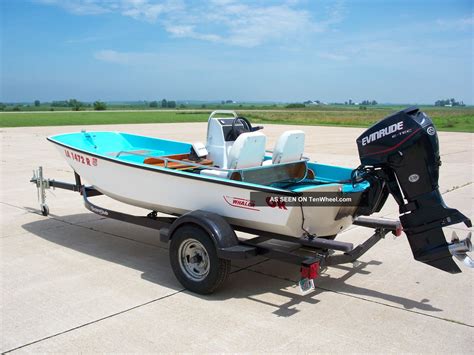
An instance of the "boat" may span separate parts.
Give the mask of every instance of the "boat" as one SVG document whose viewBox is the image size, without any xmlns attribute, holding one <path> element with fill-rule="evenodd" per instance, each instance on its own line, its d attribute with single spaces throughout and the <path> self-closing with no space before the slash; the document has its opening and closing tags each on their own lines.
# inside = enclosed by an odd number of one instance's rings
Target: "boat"
<svg viewBox="0 0 474 355">
<path fill-rule="evenodd" d="M 202 216 L 219 215 L 233 229 L 258 235 L 290 240 L 304 240 L 320 246 L 322 250 L 337 248 L 336 236 L 354 223 L 381 210 L 390 194 L 400 206 L 400 221 L 407 236 L 415 259 L 453 274 L 461 271 L 451 256 L 455 256 L 470 267 L 473 261 L 464 253 L 471 250 L 470 236 L 464 240 L 454 239 L 448 244 L 442 230 L 447 225 L 463 223 L 470 228 L 471 221 L 459 211 L 446 206 L 438 189 L 438 179 L 440 162 L 439 147 L 436 129 L 431 119 L 416 107 L 411 107 L 384 118 L 365 131 L 357 140 L 361 165 L 355 168 L 335 166 L 313 161 L 304 155 L 305 134 L 303 130 L 288 130 L 280 136 L 272 150 L 267 150 L 266 138 L 261 126 L 254 127 L 249 120 L 233 111 L 221 110 L 212 112 L 208 120 L 206 141 L 192 143 L 111 131 L 82 131 L 51 136 L 46 139 L 54 144 L 78 177 L 82 178 L 90 184 L 92 190 L 124 203 L 150 210 L 154 217 L 159 213 L 181 217 L 199 210 Z M 38 184 L 42 183 L 43 178 L 34 180 Z"/>
<path fill-rule="evenodd" d="M 217 213 L 236 225 L 293 237 L 301 237 L 305 232 L 321 236 L 334 236 L 352 224 L 357 205 L 311 206 L 285 203 L 283 196 L 290 196 L 304 192 L 339 192 L 358 201 L 369 185 L 366 181 L 352 185 L 351 178 L 352 169 L 315 163 L 303 157 L 304 131 L 289 131 L 281 136 L 272 155 L 265 151 L 265 136 L 259 132 L 251 132 L 243 126 L 243 119 L 238 119 L 233 131 L 232 123 L 238 115 L 231 111 L 232 118 L 220 117 L 228 112 L 217 111 L 211 114 L 208 125 L 207 153 L 200 157 L 195 154 L 193 144 L 118 132 L 93 132 L 85 131 L 52 136 L 47 139 L 53 142 L 75 172 L 103 194 L 122 202 L 147 209 L 174 215 L 181 215 L 194 210 L 202 210 Z M 267 193 L 281 199 L 264 205 L 256 203 L 252 195 L 258 196 L 259 191 L 262 195 Z M 229 137 L 229 132 L 239 137 Z"/>
</svg>

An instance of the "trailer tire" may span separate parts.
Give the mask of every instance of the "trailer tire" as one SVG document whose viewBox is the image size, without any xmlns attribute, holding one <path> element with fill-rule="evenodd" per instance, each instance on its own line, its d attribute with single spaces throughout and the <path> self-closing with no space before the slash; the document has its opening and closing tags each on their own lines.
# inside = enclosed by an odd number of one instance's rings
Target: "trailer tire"
<svg viewBox="0 0 474 355">
<path fill-rule="evenodd" d="M 49 207 L 46 205 L 42 205 L 41 208 L 41 214 L 44 216 L 48 216 L 49 214 Z"/>
<path fill-rule="evenodd" d="M 223 259 L 218 257 L 215 244 L 208 233 L 198 226 L 193 224 L 186 224 L 177 228 L 174 232 L 171 239 L 169 252 L 170 256 L 170 262 L 174 273 L 179 282 L 187 289 L 195 293 L 202 294 L 208 294 L 212 293 L 220 287 L 226 280 L 230 271 L 231 264 L 230 260 Z"/>
</svg>

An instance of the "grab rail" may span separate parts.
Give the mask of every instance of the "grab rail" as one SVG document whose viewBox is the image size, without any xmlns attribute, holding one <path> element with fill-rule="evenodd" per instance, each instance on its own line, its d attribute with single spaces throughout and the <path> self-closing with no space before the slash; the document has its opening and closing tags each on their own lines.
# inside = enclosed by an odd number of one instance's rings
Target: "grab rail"
<svg viewBox="0 0 474 355">
<path fill-rule="evenodd" d="M 232 110 L 216 110 L 211 113 L 208 120 L 209 120 L 215 116 L 217 114 L 229 114 L 233 115 L 234 118 L 238 116 L 236 112 Z"/>
<path fill-rule="evenodd" d="M 302 155 L 301 160 L 310 160 L 310 158 L 304 155 Z M 274 152 L 275 151 L 266 149 L 265 152 L 265 153 L 269 153 L 273 154 Z"/>
<path fill-rule="evenodd" d="M 145 150 L 141 151 L 120 151 L 116 153 L 115 157 L 117 158 L 121 156 L 123 154 L 141 156 L 148 156 L 148 155 L 153 152 L 149 150 Z M 111 154 L 113 153 L 109 153 L 107 154 Z"/>
</svg>

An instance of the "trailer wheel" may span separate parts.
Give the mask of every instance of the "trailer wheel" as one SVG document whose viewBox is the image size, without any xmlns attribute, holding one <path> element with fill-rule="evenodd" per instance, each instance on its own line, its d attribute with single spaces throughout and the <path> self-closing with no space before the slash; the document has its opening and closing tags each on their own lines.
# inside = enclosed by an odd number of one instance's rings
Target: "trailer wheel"
<svg viewBox="0 0 474 355">
<path fill-rule="evenodd" d="M 48 216 L 49 214 L 49 207 L 46 205 L 42 205 L 41 208 L 41 212 L 43 216 Z"/>
<path fill-rule="evenodd" d="M 230 270 L 230 260 L 223 259 L 218 257 L 216 247 L 210 236 L 201 228 L 195 225 L 188 224 L 178 228 L 173 234 L 170 245 L 170 262 L 174 273 L 178 280 L 186 289 L 199 294 L 209 294 L 215 291 L 218 287 L 222 285 L 227 278 Z"/>
</svg>

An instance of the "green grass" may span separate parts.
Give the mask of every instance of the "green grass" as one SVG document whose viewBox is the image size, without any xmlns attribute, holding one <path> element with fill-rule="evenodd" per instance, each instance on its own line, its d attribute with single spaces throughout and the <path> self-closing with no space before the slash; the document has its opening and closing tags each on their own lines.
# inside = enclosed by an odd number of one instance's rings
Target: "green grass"
<svg viewBox="0 0 474 355">
<path fill-rule="evenodd" d="M 47 112 L 41 113 L 4 113 L 0 114 L 0 127 L 17 127 L 40 126 L 55 126 L 78 125 L 84 126 L 95 125 L 142 123 L 163 123 L 186 122 L 205 122 L 208 117 L 209 113 L 200 113 L 162 112 L 149 112 L 145 111 L 129 112 L 95 112 L 91 111 L 77 112 L 70 112 L 55 112 L 51 113 Z"/>
<path fill-rule="evenodd" d="M 383 108 L 373 108 L 366 110 L 360 110 L 356 109 L 350 110 L 345 109 L 337 110 L 294 112 L 290 110 L 286 112 L 261 112 L 255 111 L 246 115 L 253 121 L 265 124 L 280 124 L 313 125 L 342 126 L 351 127 L 368 127 L 382 118 L 395 112 L 401 109 L 400 107 L 385 107 Z M 422 107 L 422 110 L 433 119 L 434 123 L 438 130 L 443 131 L 474 132 L 474 108 L 467 108 L 453 109 Z"/>
<path fill-rule="evenodd" d="M 56 126 L 73 125 L 87 126 L 102 124 L 173 123 L 178 122 L 206 122 L 210 111 L 182 112 L 167 111 L 159 112 L 142 111 L 126 112 L 116 112 L 112 111 L 100 112 L 89 111 L 69 112 L 34 112 L 12 113 L 0 113 L 0 127 Z M 298 110 L 269 111 L 255 110 L 240 113 L 256 123 L 271 124 L 316 125 L 362 127 L 367 127 L 384 117 L 400 109 L 400 107 L 372 107 L 362 111 L 356 107 L 347 107 L 333 106 L 320 109 L 315 108 Z M 426 106 L 422 108 L 433 120 L 438 130 L 445 131 L 474 132 L 474 108 L 470 107 L 464 108 L 438 108 Z"/>
</svg>

